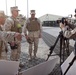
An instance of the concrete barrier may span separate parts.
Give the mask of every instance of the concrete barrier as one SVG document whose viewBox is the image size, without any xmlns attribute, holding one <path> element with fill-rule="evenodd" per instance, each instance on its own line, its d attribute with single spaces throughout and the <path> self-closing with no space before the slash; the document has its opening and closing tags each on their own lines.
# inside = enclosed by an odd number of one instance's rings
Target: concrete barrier
<svg viewBox="0 0 76 75">
<path fill-rule="evenodd" d="M 15 61 L 10 61 L 4 60 L 0 60 L 0 75 L 16 75 L 18 71 L 19 66 L 19 62 Z"/>
<path fill-rule="evenodd" d="M 72 60 L 74 57 L 74 52 L 72 52 L 68 58 L 66 60 L 61 66 L 61 67 L 63 74 L 64 74 L 66 70 L 69 65 L 69 64 Z M 70 67 L 66 74 L 67 75 L 76 75 L 76 61 L 74 61 L 73 65 Z"/>
<path fill-rule="evenodd" d="M 50 72 L 51 74 L 51 72 L 54 68 L 56 64 L 57 62 L 58 64 L 58 57 L 54 58 L 42 63 L 33 67 L 21 72 L 22 74 L 20 75 L 48 75 Z"/>
</svg>

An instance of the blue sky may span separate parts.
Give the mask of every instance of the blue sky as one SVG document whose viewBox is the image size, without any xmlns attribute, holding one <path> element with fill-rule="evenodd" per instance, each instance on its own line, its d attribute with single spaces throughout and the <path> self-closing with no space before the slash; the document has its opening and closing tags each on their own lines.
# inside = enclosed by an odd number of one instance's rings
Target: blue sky
<svg viewBox="0 0 76 75">
<path fill-rule="evenodd" d="M 45 14 L 51 14 L 64 16 L 68 16 L 70 14 L 74 15 L 76 13 L 74 11 L 76 7 L 76 0 L 28 0 L 28 14 L 30 17 L 30 11 L 31 9 L 35 9 L 36 11 L 36 16 L 39 17 Z M 15 6 L 15 0 L 7 0 L 7 14 L 6 11 L 6 2 L 5 4 L 6 0 L 0 0 L 0 4 L 1 2 L 0 6 L 0 10 L 4 10 L 7 15 L 11 15 L 10 12 L 10 7 Z M 21 9 L 20 14 L 22 14 L 27 16 L 27 0 L 16 0 L 16 5 L 19 7 L 20 11 Z"/>
</svg>

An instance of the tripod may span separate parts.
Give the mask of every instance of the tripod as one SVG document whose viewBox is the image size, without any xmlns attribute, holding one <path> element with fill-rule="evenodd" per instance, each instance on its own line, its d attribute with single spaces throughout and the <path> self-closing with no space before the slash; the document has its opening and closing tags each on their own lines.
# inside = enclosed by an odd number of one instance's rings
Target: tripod
<svg viewBox="0 0 76 75">
<path fill-rule="evenodd" d="M 75 42 L 75 55 L 71 62 L 70 62 L 68 67 L 64 73 L 63 75 L 67 75 L 66 74 L 73 64 L 76 59 L 76 40 Z"/>
<path fill-rule="evenodd" d="M 64 60 L 64 51 L 66 48 L 67 54 L 68 56 L 69 54 L 69 40 L 64 38 L 63 33 L 62 31 L 61 31 L 58 36 L 54 44 L 54 45 L 51 46 L 49 50 L 51 51 L 49 53 L 47 59 L 48 60 L 52 53 L 56 45 L 60 38 L 60 55 L 59 53 L 60 59 L 60 66 L 61 64 L 62 51 L 63 49 L 63 62 Z M 66 42 L 65 43 L 65 41 L 66 41 Z"/>
</svg>

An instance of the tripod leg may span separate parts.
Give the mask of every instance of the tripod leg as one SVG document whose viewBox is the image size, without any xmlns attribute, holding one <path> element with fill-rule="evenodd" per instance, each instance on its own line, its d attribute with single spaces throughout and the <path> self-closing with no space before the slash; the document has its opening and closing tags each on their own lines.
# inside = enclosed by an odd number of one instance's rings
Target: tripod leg
<svg viewBox="0 0 76 75">
<path fill-rule="evenodd" d="M 62 50 L 62 38 L 60 38 L 60 66 L 62 64 L 61 60 Z"/>
<path fill-rule="evenodd" d="M 75 46 L 74 44 L 75 50 L 75 57 L 76 55 L 76 40 L 75 42 Z"/>
<path fill-rule="evenodd" d="M 59 34 L 53 46 L 51 46 L 49 50 L 50 50 L 50 51 L 46 60 L 47 61 L 51 55 L 58 41 L 60 37 L 60 34 Z"/>
<path fill-rule="evenodd" d="M 67 55 L 68 57 L 70 53 L 69 50 L 69 39 L 67 39 L 66 42 L 66 49 Z"/>
<path fill-rule="evenodd" d="M 62 45 L 63 47 L 62 51 L 63 49 L 63 62 L 64 62 L 65 50 L 65 39 L 63 37 L 62 41 Z"/>
</svg>

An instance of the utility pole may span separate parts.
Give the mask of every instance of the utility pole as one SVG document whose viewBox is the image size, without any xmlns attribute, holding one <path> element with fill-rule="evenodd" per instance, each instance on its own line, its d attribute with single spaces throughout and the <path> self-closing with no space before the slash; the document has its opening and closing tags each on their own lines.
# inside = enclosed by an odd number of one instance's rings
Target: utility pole
<svg viewBox="0 0 76 75">
<path fill-rule="evenodd" d="M 6 15 L 8 15 L 7 12 L 7 0 L 5 0 L 6 10 Z"/>
<path fill-rule="evenodd" d="M 28 10 L 29 12 L 28 5 L 28 0 L 27 1 L 27 19 L 29 17 L 28 14 L 29 13 Z"/>
<path fill-rule="evenodd" d="M 15 1 L 15 7 L 16 5 L 16 0 Z"/>
</svg>

